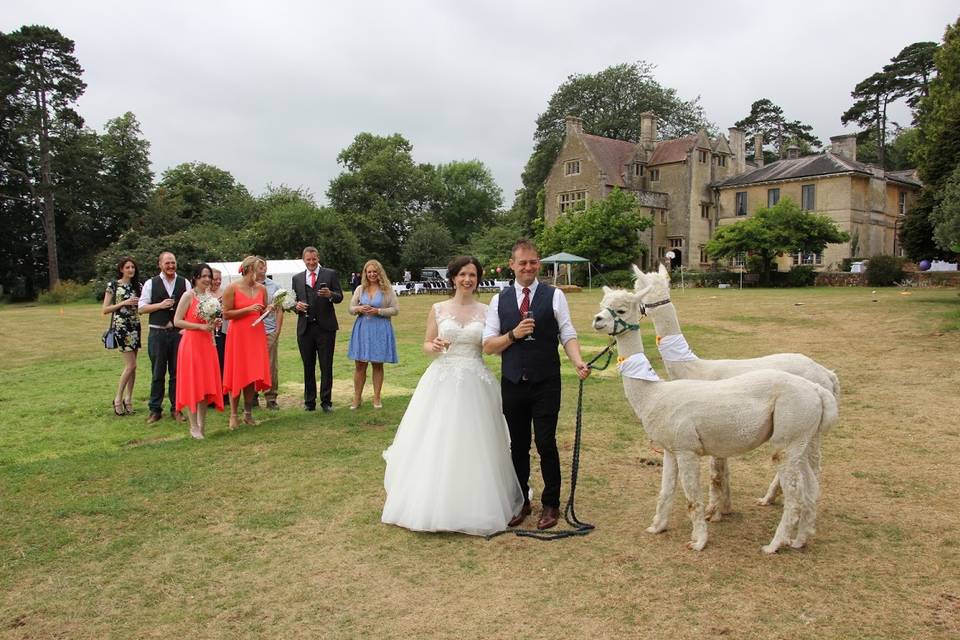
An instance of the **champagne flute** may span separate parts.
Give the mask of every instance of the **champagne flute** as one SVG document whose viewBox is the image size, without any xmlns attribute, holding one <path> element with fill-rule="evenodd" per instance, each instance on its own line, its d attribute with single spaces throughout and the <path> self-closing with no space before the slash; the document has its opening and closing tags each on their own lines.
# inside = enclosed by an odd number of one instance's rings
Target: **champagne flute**
<svg viewBox="0 0 960 640">
<path fill-rule="evenodd" d="M 522 319 L 529 319 L 535 321 L 535 317 L 532 311 L 528 311 L 522 314 Z M 532 334 L 530 334 L 524 338 L 524 341 L 536 341 Z"/>
</svg>

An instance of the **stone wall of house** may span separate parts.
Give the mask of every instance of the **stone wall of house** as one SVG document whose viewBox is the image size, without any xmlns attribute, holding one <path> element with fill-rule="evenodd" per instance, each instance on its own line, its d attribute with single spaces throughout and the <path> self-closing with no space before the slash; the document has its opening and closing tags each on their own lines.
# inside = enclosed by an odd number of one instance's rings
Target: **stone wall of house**
<svg viewBox="0 0 960 640">
<path fill-rule="evenodd" d="M 582 191 L 587 191 L 587 204 L 605 196 L 599 167 L 593 160 L 581 138 L 575 134 L 566 136 L 563 146 L 545 182 L 544 216 L 547 224 L 552 224 L 559 214 L 561 194 Z M 580 159 L 580 175 L 565 176 L 566 162 Z"/>
<path fill-rule="evenodd" d="M 907 272 L 905 279 L 919 287 L 960 287 L 960 272 Z M 815 286 L 868 286 L 865 273 L 822 271 L 816 275 Z"/>
</svg>

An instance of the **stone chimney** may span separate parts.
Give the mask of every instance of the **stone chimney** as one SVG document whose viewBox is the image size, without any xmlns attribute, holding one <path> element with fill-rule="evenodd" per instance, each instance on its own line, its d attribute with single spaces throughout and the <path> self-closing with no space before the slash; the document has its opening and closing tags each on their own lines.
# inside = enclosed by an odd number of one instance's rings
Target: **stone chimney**
<svg viewBox="0 0 960 640">
<path fill-rule="evenodd" d="M 844 135 L 834 136 L 830 138 L 831 144 L 831 151 L 835 154 L 853 161 L 857 161 L 857 151 L 856 134 L 848 134 Z"/>
<path fill-rule="evenodd" d="M 744 172 L 746 168 L 745 161 L 745 139 L 743 131 L 736 127 L 728 128 L 730 146 L 733 153 L 733 159 L 734 165 L 733 169 L 734 174 L 739 174 Z"/>
<path fill-rule="evenodd" d="M 583 134 L 583 123 L 581 118 L 571 115 L 567 115 L 565 118 L 565 132 L 568 136 L 575 133 L 579 134 Z"/>
<path fill-rule="evenodd" d="M 648 150 L 652 150 L 655 146 L 657 135 L 657 122 L 655 113 L 650 111 L 640 113 L 641 123 L 640 143 Z"/>
<path fill-rule="evenodd" d="M 757 133 L 754 137 L 754 155 L 755 163 L 758 168 L 762 168 L 764 166 L 763 145 L 763 139 L 762 134 Z"/>
<path fill-rule="evenodd" d="M 800 158 L 800 149 L 797 145 L 793 145 L 788 146 L 786 150 L 786 159 L 791 160 Z"/>
</svg>

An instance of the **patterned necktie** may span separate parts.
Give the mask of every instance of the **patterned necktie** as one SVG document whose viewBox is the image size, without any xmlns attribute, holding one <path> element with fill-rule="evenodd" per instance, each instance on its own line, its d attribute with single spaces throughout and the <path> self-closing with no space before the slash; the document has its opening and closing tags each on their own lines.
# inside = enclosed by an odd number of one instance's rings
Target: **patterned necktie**
<svg viewBox="0 0 960 640">
<path fill-rule="evenodd" d="M 526 287 L 522 288 L 523 298 L 520 305 L 519 309 L 521 320 L 525 317 L 529 310 L 530 304 L 529 293 L 530 295 L 530 289 Z"/>
<path fill-rule="evenodd" d="M 316 272 L 314 271 L 310 273 L 311 279 L 311 288 L 315 288 L 316 286 Z"/>
</svg>

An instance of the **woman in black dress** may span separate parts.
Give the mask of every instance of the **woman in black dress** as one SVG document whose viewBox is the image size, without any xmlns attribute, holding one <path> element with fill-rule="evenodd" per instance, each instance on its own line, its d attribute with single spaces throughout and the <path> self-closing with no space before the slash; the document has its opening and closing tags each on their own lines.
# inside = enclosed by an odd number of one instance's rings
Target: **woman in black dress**
<svg viewBox="0 0 960 640">
<path fill-rule="evenodd" d="M 102 309 L 103 315 L 112 314 L 116 343 L 123 358 L 124 365 L 113 404 L 115 414 L 119 416 L 134 413 L 132 398 L 136 375 L 137 355 L 141 345 L 141 329 L 137 306 L 142 285 L 137 264 L 131 257 L 123 257 L 118 262 L 115 280 L 108 283 L 104 297 Z"/>
</svg>

